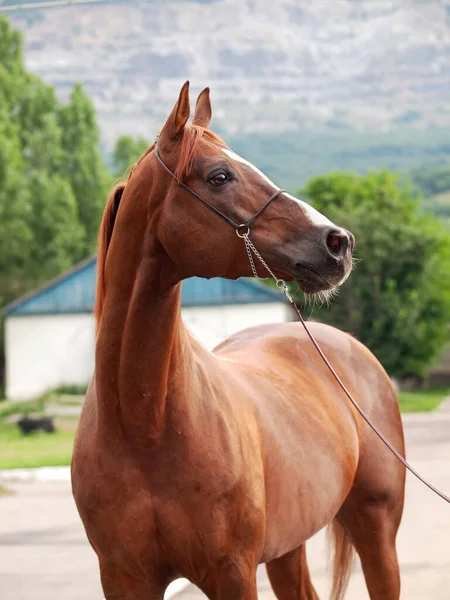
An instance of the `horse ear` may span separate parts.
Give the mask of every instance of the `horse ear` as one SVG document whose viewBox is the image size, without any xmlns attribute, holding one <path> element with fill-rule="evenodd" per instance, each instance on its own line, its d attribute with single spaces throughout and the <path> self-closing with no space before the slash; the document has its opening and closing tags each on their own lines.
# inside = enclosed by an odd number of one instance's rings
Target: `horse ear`
<svg viewBox="0 0 450 600">
<path fill-rule="evenodd" d="M 180 137 L 189 118 L 190 114 L 189 89 L 189 81 L 186 81 L 182 87 L 178 99 L 161 132 L 161 138 L 166 137 L 172 141 Z"/>
<path fill-rule="evenodd" d="M 197 99 L 195 111 L 193 121 L 192 120 L 193 125 L 197 125 L 202 127 L 208 129 L 211 121 L 212 115 L 211 103 L 210 98 L 210 90 L 207 86 L 200 94 Z"/>
</svg>

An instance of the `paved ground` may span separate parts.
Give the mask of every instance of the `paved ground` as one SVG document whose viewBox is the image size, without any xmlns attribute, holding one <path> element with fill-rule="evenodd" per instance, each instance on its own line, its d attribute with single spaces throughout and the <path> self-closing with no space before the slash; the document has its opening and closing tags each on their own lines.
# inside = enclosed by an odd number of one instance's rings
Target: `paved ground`
<svg viewBox="0 0 450 600">
<path fill-rule="evenodd" d="M 9 485 L 15 495 L 0 497 L 0 600 L 100 600 L 102 595 L 98 577 L 96 559 L 87 542 L 71 497 L 69 484 L 65 482 L 19 483 Z M 404 520 L 400 530 L 398 547 L 402 570 L 403 589 L 402 600 L 448 600 L 450 596 L 450 507 L 410 476 L 408 483 Z M 405 429 L 408 446 L 408 456 L 417 469 L 448 494 L 450 490 L 450 409 L 428 415 L 409 415 L 405 417 Z M 308 543 L 310 565 L 314 583 L 322 599 L 327 598 L 328 574 L 323 536 L 319 535 Z M 347 600 L 364 600 L 368 598 L 360 571 L 356 564 L 347 596 Z M 262 568 L 259 574 L 260 600 L 274 600 Z M 191 585 L 179 596 L 179 600 L 199 600 L 204 597 Z"/>
</svg>

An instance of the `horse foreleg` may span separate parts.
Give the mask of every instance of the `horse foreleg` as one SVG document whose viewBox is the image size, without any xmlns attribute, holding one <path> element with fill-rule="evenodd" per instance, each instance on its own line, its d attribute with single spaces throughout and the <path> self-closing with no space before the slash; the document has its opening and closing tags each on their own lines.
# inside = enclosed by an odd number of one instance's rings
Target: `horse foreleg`
<svg viewBox="0 0 450 600">
<path fill-rule="evenodd" d="M 256 580 L 253 582 L 249 582 L 245 585 L 240 586 L 237 588 L 233 586 L 226 585 L 221 587 L 217 594 L 213 598 L 216 600 L 257 600 L 258 597 L 257 592 Z"/>
<path fill-rule="evenodd" d="M 317 595 L 311 582 L 309 571 L 306 560 L 306 555 L 305 544 L 297 549 L 279 558 L 267 563 L 266 568 L 273 589 L 278 600 L 319 600 Z"/>
<path fill-rule="evenodd" d="M 101 579 L 105 600 L 163 600 L 166 586 L 158 577 L 153 578 L 147 576 L 143 577 L 125 570 L 118 565 L 100 560 L 100 569 Z"/>
<path fill-rule="evenodd" d="M 257 565 L 245 567 L 241 564 L 238 569 L 237 564 L 229 564 L 226 568 L 221 568 L 219 572 L 211 572 L 210 576 L 198 585 L 210 600 L 257 600 L 256 569 Z"/>
</svg>

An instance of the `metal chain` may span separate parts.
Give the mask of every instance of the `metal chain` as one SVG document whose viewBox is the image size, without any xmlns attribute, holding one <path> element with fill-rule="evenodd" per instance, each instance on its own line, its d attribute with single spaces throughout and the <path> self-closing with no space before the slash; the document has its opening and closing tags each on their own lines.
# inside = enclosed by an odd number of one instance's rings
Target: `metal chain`
<svg viewBox="0 0 450 600">
<path fill-rule="evenodd" d="M 291 304 L 293 304 L 293 300 L 291 296 L 286 282 L 282 279 L 276 277 L 276 276 L 267 264 L 249 238 L 249 232 L 242 235 L 244 240 L 251 267 L 254 275 L 257 278 L 259 278 L 255 265 L 253 258 L 252 253 L 256 256 L 273 279 L 275 280 L 277 288 L 279 288 L 287 297 Z"/>
<path fill-rule="evenodd" d="M 249 260 L 253 274 L 255 278 L 259 278 L 259 276 L 253 259 L 252 252 L 252 248 L 253 244 L 250 241 L 247 234 L 243 237 L 245 245 L 245 246 Z"/>
</svg>

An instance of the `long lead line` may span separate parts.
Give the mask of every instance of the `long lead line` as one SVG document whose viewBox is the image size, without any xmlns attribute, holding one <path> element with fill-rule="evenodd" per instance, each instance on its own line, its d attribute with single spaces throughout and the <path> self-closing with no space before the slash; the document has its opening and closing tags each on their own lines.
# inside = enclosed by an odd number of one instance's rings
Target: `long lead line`
<svg viewBox="0 0 450 600">
<path fill-rule="evenodd" d="M 344 392 L 362 417 L 383 442 L 406 468 L 428 487 L 443 499 L 450 503 L 450 498 L 441 492 L 418 474 L 407 462 L 378 429 L 377 427 L 372 424 L 369 418 L 356 402 L 339 377 L 331 365 L 318 344 L 307 327 L 299 310 L 292 298 L 289 292 L 288 287 L 285 281 L 276 277 L 253 244 L 249 238 L 250 226 L 272 201 L 278 197 L 284 190 L 280 189 L 276 190 L 259 210 L 245 223 L 238 225 L 231 219 L 185 184 L 179 181 L 175 175 L 162 159 L 159 153 L 156 138 L 155 143 L 154 154 L 167 173 L 180 185 L 229 224 L 234 227 L 237 235 L 244 240 L 246 250 L 250 263 L 253 274 L 258 279 L 258 275 L 252 253 L 255 255 L 270 275 L 276 282 L 277 287 L 282 290 L 294 308 L 307 334 L 323 360 Z"/>
<path fill-rule="evenodd" d="M 371 421 L 368 416 L 355 400 L 329 361 L 307 326 L 299 309 L 290 294 L 287 285 L 285 281 L 276 277 L 255 247 L 249 238 L 248 233 L 241 236 L 244 240 L 251 267 L 254 275 L 258 277 L 252 254 L 253 253 L 258 259 L 276 282 L 277 287 L 283 291 L 296 313 L 308 336 L 313 345 L 347 397 L 360 415 L 386 446 L 407 469 L 426 486 L 445 501 L 450 504 L 450 498 L 421 476 L 405 459 L 377 427 Z"/>
</svg>

